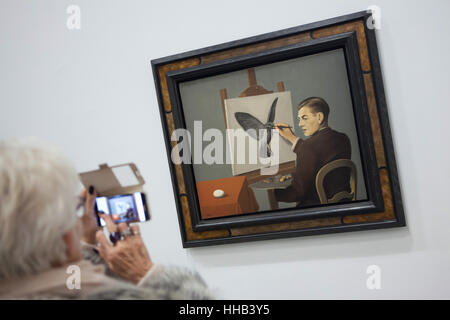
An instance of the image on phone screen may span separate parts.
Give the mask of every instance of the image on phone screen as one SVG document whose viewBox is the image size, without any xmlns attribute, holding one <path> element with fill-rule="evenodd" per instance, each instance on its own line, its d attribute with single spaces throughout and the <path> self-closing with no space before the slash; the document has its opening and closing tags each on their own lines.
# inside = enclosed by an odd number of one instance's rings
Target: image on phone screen
<svg viewBox="0 0 450 320">
<path fill-rule="evenodd" d="M 113 222 L 117 223 L 126 222 L 124 223 L 137 222 L 142 222 L 148 220 L 148 214 L 145 201 L 145 194 L 138 192 L 137 193 L 112 196 L 108 197 L 97 197 L 96 202 L 97 210 L 110 215 Z M 99 217 L 98 220 L 100 226 L 105 226 L 105 221 Z"/>
</svg>

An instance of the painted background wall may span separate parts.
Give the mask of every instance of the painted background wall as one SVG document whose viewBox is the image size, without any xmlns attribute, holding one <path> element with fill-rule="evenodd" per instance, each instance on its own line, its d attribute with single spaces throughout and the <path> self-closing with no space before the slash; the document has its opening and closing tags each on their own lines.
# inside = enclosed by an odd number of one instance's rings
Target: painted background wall
<svg viewBox="0 0 450 320">
<path fill-rule="evenodd" d="M 306 1 L 225 1 L 174 1 L 2 0 L 0 4 L 0 138 L 35 135 L 57 144 L 72 160 L 79 172 L 94 169 L 100 163 L 118 164 L 130 161 L 136 162 L 145 178 L 153 220 L 143 226 L 143 235 L 155 262 L 184 265 L 197 268 L 210 285 L 224 298 L 266 298 L 270 299 L 331 298 L 450 298 L 450 218 L 449 201 L 450 155 L 448 145 L 449 135 L 450 65 L 447 54 L 450 50 L 449 25 L 446 18 L 450 7 L 449 1 Z M 381 27 L 377 34 L 390 118 L 408 227 L 400 229 L 349 233 L 218 246 L 186 250 L 182 249 L 168 165 L 150 63 L 152 59 L 363 10 L 374 3 L 381 8 Z M 81 30 L 71 31 L 66 28 L 66 7 L 75 3 L 81 7 Z M 381 290 L 367 290 L 367 267 L 374 264 L 381 268 Z"/>
</svg>

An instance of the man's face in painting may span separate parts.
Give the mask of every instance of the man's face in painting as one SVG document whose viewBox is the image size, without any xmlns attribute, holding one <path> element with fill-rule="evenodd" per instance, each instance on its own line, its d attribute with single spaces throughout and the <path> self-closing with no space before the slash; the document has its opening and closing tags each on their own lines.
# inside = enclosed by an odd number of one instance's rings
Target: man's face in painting
<svg viewBox="0 0 450 320">
<path fill-rule="evenodd" d="M 322 112 L 313 113 L 311 107 L 305 106 L 298 111 L 298 115 L 299 125 L 301 128 L 305 136 L 311 136 L 318 131 L 323 121 L 324 116 Z"/>
</svg>

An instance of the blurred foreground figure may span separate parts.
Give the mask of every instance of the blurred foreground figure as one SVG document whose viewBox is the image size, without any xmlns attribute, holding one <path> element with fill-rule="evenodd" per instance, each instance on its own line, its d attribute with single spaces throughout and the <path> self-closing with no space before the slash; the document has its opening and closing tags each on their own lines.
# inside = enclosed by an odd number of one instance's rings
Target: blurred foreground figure
<svg viewBox="0 0 450 320">
<path fill-rule="evenodd" d="M 89 191 L 83 190 L 80 198 L 77 193 L 79 186 L 78 176 L 73 166 L 53 148 L 34 138 L 0 142 L 0 299 L 209 299 L 214 298 L 205 283 L 196 272 L 177 267 L 168 267 L 153 264 L 143 242 L 137 225 L 129 226 L 123 223 L 115 226 L 107 215 L 101 215 L 107 223 L 109 232 L 117 232 L 121 238 L 114 246 L 108 241 L 102 231 L 97 228 L 94 212 L 96 191 L 91 187 Z M 77 215 L 77 208 L 82 214 L 81 219 Z"/>
</svg>

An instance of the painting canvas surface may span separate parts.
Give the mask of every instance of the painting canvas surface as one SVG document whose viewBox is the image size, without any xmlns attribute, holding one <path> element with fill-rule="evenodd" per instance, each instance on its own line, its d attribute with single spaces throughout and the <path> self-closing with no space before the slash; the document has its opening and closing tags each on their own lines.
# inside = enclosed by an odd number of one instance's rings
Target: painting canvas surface
<svg viewBox="0 0 450 320">
<path fill-rule="evenodd" d="M 291 93 L 288 91 L 255 96 L 229 99 L 225 99 L 225 105 L 227 128 L 235 130 L 245 130 L 236 118 L 236 112 L 246 113 L 259 120 L 262 124 L 266 124 L 274 100 L 277 99 L 275 109 L 274 123 L 285 123 L 293 127 L 294 125 Z M 242 149 L 238 149 L 235 142 L 234 151 L 230 153 L 234 159 L 232 162 L 232 175 L 238 175 L 260 169 L 268 166 L 268 161 L 260 158 L 261 143 L 264 143 L 263 139 L 257 141 L 257 148 L 251 148 L 250 140 L 256 140 L 247 134 L 246 148 Z M 279 148 L 276 147 L 276 138 L 272 138 L 269 144 L 274 159 L 279 159 L 278 163 L 281 164 L 292 161 L 296 159 L 295 153 L 291 152 L 291 145 L 282 138 L 278 136 L 278 142 Z M 245 163 L 238 163 L 239 152 L 245 152 Z M 256 163 L 251 163 L 251 157 L 249 152 L 256 152 Z M 233 144 L 229 144 L 232 136 L 228 135 L 227 144 L 227 148 L 231 148 Z M 278 135 L 273 130 L 271 135 Z"/>
</svg>

